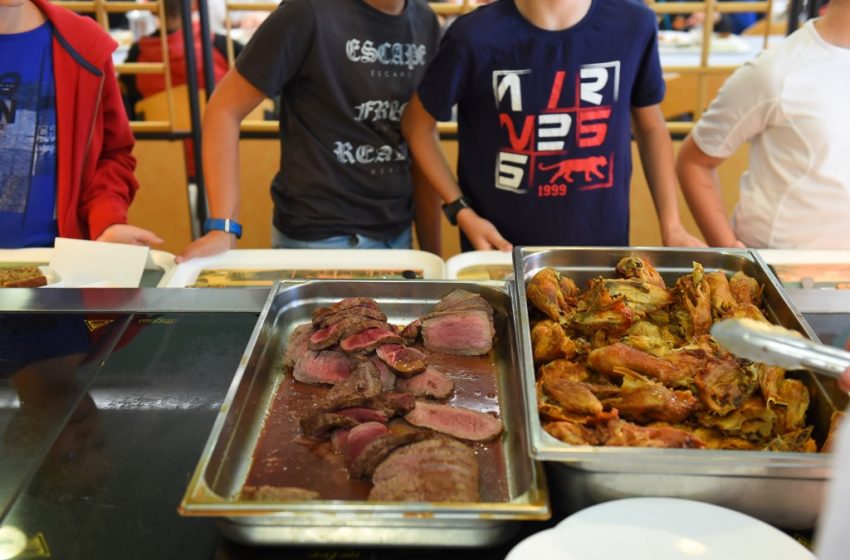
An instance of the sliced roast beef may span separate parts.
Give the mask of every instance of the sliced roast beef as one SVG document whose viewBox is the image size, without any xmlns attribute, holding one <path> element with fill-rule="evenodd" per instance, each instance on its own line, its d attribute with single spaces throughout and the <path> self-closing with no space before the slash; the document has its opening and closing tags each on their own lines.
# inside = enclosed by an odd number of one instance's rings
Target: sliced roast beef
<svg viewBox="0 0 850 560">
<path fill-rule="evenodd" d="M 349 308 L 336 312 L 324 315 L 320 319 L 318 323 L 314 323 L 314 328 L 322 328 L 334 325 L 334 324 L 351 319 L 370 319 L 384 322 L 388 319 L 380 309 L 366 306 L 358 306 Z"/>
<path fill-rule="evenodd" d="M 419 427 L 426 428 L 462 439 L 473 441 L 486 441 L 494 439 L 502 432 L 503 426 L 500 420 L 492 416 L 475 410 L 441 404 L 430 403 L 426 401 L 417 400 L 415 408 L 409 413 L 405 415 L 405 419 L 412 424 Z"/>
<path fill-rule="evenodd" d="M 295 364 L 302 355 L 309 351 L 308 342 L 313 331 L 310 324 L 304 324 L 295 328 L 290 335 L 287 344 L 284 355 L 283 363 L 285 370 L 292 370 Z"/>
<path fill-rule="evenodd" d="M 380 394 L 382 389 L 379 375 L 373 364 L 365 358 L 354 359 L 354 367 L 348 377 L 334 385 L 328 392 L 325 399 L 325 408 L 338 410 L 344 408 L 360 406 L 366 401 Z"/>
<path fill-rule="evenodd" d="M 339 346 L 345 352 L 351 354 L 365 354 L 375 350 L 378 346 L 386 344 L 397 344 L 403 342 L 403 339 L 395 333 L 385 328 L 369 328 L 341 340 Z"/>
<path fill-rule="evenodd" d="M 409 376 L 424 371 L 426 367 L 426 355 L 422 352 L 414 348 L 405 346 L 401 344 L 382 344 L 376 348 L 377 356 L 395 371 L 404 376 Z"/>
<path fill-rule="evenodd" d="M 348 467 L 351 478 L 370 478 L 377 467 L 392 451 L 401 446 L 406 445 L 432 437 L 429 433 L 421 431 L 397 434 L 391 432 L 381 435 L 369 443 L 357 456 Z"/>
<path fill-rule="evenodd" d="M 416 402 L 412 394 L 390 391 L 382 392 L 382 393 L 368 402 L 368 406 L 382 411 L 390 418 L 407 414 L 415 408 Z"/>
<path fill-rule="evenodd" d="M 405 340 L 407 344 L 412 344 L 418 339 L 420 331 L 421 325 L 421 319 L 416 319 L 402 329 L 401 328 L 400 334 Z"/>
<path fill-rule="evenodd" d="M 368 445 L 381 436 L 388 433 L 388 429 L 386 425 L 378 422 L 369 422 L 358 425 L 350 430 L 344 446 L 344 454 L 347 464 L 352 464 Z"/>
<path fill-rule="evenodd" d="M 495 332 L 492 315 L 480 309 L 475 309 L 454 313 L 430 316 L 423 319 L 421 332 L 425 348 L 432 351 L 457 355 L 484 355 L 492 349 L 493 339 Z"/>
<path fill-rule="evenodd" d="M 337 411 L 338 415 L 350 418 L 359 423 L 372 422 L 378 422 L 386 424 L 388 421 L 388 416 L 384 411 L 371 408 L 361 407 L 344 408 Z"/>
<path fill-rule="evenodd" d="M 370 328 L 388 328 L 388 323 L 367 318 L 357 315 L 350 315 L 344 319 L 329 326 L 314 331 L 310 337 L 309 341 L 309 345 L 312 350 L 319 350 L 330 347 L 339 341 L 361 332 Z"/>
<path fill-rule="evenodd" d="M 319 326 L 323 318 L 347 309 L 357 307 L 367 307 L 375 309 L 380 309 L 377 303 L 374 299 L 365 297 L 355 297 L 344 299 L 328 307 L 319 307 L 312 311 L 312 322 L 314 326 Z"/>
<path fill-rule="evenodd" d="M 467 310 L 481 309 L 492 313 L 492 308 L 486 300 L 480 295 L 461 289 L 457 289 L 442 298 L 426 316 L 430 316 L 436 314 L 457 312 Z"/>
<path fill-rule="evenodd" d="M 348 415 L 344 415 L 340 413 L 331 413 L 321 411 L 302 418 L 300 424 L 302 432 L 305 436 L 317 439 L 323 439 L 329 435 L 333 431 L 341 428 L 346 429 L 351 429 L 358 425 L 360 421 Z"/>
<path fill-rule="evenodd" d="M 437 438 L 414 443 L 395 449 L 375 470 L 373 476 L 373 487 L 368 497 L 370 501 L 476 502 L 480 500 L 479 486 L 480 482 L 480 468 L 474 451 L 462 443 L 448 438 Z"/>
<path fill-rule="evenodd" d="M 442 372 L 432 366 L 428 366 L 424 372 L 405 379 L 398 379 L 396 386 L 399 391 L 406 392 L 418 397 L 429 397 L 439 399 L 447 398 L 452 392 L 454 387 L 454 382 Z"/>
<path fill-rule="evenodd" d="M 375 355 L 370 355 L 369 359 L 377 369 L 382 382 L 382 387 L 384 391 L 389 391 L 394 388 L 396 380 L 396 374 L 390 370 L 386 364 Z"/>
<path fill-rule="evenodd" d="M 295 363 L 293 369 L 293 377 L 300 382 L 311 384 L 335 384 L 347 378 L 351 372 L 349 358 L 341 352 L 332 350 L 316 352 L 305 350 Z"/>
</svg>

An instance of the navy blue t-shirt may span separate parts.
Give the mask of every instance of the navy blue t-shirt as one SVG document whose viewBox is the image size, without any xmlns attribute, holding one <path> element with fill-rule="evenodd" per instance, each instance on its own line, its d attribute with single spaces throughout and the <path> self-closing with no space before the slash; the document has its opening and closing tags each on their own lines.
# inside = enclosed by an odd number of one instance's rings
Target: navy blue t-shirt
<svg viewBox="0 0 850 560">
<path fill-rule="evenodd" d="M 447 121 L 456 102 L 459 131 L 458 181 L 477 213 L 493 222 L 504 237 L 515 245 L 628 245 L 631 162 L 630 108 L 654 105 L 663 99 L 665 88 L 658 55 L 655 15 L 641 2 L 630 0 L 593 0 L 586 16 L 574 26 L 564 31 L 547 31 L 536 27 L 519 14 L 513 0 L 500 0 L 459 18 L 449 29 L 418 90 L 423 106 L 438 120 Z M 464 249 L 471 248 L 464 238 Z"/>
<path fill-rule="evenodd" d="M 14 34 L 0 34 L 0 247 L 9 248 L 52 246 L 57 233 L 55 213 L 56 199 L 56 112 L 52 54 L 52 27 L 48 22 L 31 31 Z"/>
</svg>

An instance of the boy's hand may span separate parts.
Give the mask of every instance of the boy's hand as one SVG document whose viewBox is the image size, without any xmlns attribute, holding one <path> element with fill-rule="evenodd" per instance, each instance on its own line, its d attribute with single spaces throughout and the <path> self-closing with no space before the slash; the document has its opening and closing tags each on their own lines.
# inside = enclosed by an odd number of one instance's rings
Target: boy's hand
<svg viewBox="0 0 850 560">
<path fill-rule="evenodd" d="M 102 234 L 97 239 L 97 241 L 104 242 L 151 246 L 163 243 L 163 240 L 154 233 L 148 230 L 127 224 L 113 224 L 104 230 Z"/>
<path fill-rule="evenodd" d="M 471 209 L 467 208 L 460 211 L 457 216 L 458 224 L 470 242 L 473 246 L 475 250 L 493 250 L 510 251 L 512 248 L 512 244 L 503 238 L 494 225 L 489 221 L 479 216 Z"/>
<path fill-rule="evenodd" d="M 193 258 L 215 255 L 236 247 L 236 239 L 234 235 L 223 231 L 211 231 L 202 237 L 194 241 L 184 249 L 182 253 L 176 257 L 175 262 L 181 263 Z"/>
<path fill-rule="evenodd" d="M 681 247 L 707 247 L 707 244 L 703 241 L 690 234 L 681 224 L 677 225 L 677 226 L 670 228 L 662 233 L 663 242 L 664 246 Z"/>
</svg>

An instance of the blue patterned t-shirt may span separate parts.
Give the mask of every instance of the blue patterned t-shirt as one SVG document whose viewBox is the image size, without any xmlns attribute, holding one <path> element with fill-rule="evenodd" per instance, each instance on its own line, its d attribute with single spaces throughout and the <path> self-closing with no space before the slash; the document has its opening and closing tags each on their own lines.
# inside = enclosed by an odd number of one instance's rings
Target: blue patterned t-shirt
<svg viewBox="0 0 850 560">
<path fill-rule="evenodd" d="M 0 247 L 9 248 L 52 246 L 57 233 L 56 210 L 56 108 L 51 44 L 53 27 L 48 22 L 30 31 L 13 34 L 0 34 Z"/>
</svg>

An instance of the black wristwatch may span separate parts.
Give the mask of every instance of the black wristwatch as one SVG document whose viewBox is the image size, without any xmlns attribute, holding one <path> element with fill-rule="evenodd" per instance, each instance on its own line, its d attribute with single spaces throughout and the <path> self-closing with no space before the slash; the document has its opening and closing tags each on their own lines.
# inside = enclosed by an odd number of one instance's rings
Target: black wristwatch
<svg viewBox="0 0 850 560">
<path fill-rule="evenodd" d="M 463 196 L 461 196 L 453 201 L 442 205 L 442 209 L 451 225 L 457 225 L 457 215 L 462 209 L 471 207 L 469 201 Z"/>
</svg>

